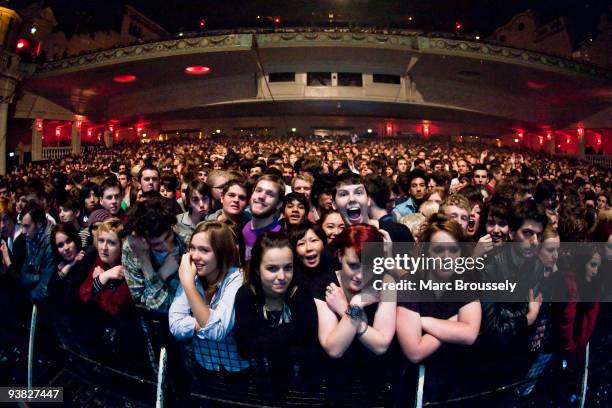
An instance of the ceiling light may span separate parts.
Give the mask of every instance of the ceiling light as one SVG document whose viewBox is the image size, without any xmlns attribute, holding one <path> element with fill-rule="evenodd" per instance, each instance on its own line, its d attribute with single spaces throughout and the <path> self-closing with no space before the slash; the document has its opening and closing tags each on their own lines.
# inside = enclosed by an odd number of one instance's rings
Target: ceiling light
<svg viewBox="0 0 612 408">
<path fill-rule="evenodd" d="M 135 75 L 127 74 L 125 75 L 118 75 L 113 78 L 113 81 L 119 83 L 127 83 L 132 82 L 136 80 L 136 76 Z"/>
<path fill-rule="evenodd" d="M 201 75 L 208 74 L 211 70 L 209 67 L 205 66 L 189 66 L 184 69 L 184 73 L 191 75 Z"/>
</svg>

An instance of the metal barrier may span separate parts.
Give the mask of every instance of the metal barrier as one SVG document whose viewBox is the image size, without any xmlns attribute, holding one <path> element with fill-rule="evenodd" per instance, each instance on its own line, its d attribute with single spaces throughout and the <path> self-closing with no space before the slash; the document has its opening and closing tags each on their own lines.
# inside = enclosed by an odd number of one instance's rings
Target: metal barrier
<svg viewBox="0 0 612 408">
<path fill-rule="evenodd" d="M 27 380 L 28 388 L 32 388 L 33 384 L 33 373 L 34 351 L 34 347 L 36 330 L 37 316 L 37 307 L 35 303 L 32 308 L 31 322 L 30 329 L 29 341 L 28 354 L 28 359 Z"/>
<path fill-rule="evenodd" d="M 64 146 L 62 147 L 44 147 L 42 152 L 43 160 L 47 160 L 58 159 L 68 156 L 72 154 L 72 146 Z"/>
<path fill-rule="evenodd" d="M 419 370 L 417 382 L 417 390 L 414 407 L 417 408 L 422 408 L 423 404 L 423 399 L 425 379 L 425 366 L 422 364 L 419 365 Z"/>
<path fill-rule="evenodd" d="M 156 398 L 156 408 L 163 408 L 164 404 L 164 396 L 165 378 L 167 363 L 167 359 L 166 348 L 162 346 L 160 353 L 158 372 L 158 376 Z"/>
<path fill-rule="evenodd" d="M 258 374 L 250 374 L 244 378 L 247 391 L 244 395 L 233 393 L 232 383 L 225 383 L 222 376 L 216 377 L 213 372 L 210 379 L 206 378 L 207 382 L 214 387 L 218 387 L 222 392 L 219 396 L 214 393 L 202 393 L 193 390 L 189 393 L 193 397 L 224 404 L 246 406 L 274 406 L 275 404 L 259 393 L 255 384 Z M 169 360 L 166 347 L 162 346 L 157 349 L 155 340 L 147 339 L 147 343 L 154 346 L 159 352 L 159 358 L 156 370 L 156 381 L 149 380 L 140 375 L 134 375 L 112 367 L 60 345 L 60 349 L 88 363 L 112 373 L 141 384 L 148 384 L 156 387 L 156 408 L 163 408 L 165 404 L 167 375 L 168 365 L 174 363 Z M 465 395 L 440 401 L 424 402 L 425 397 L 426 366 L 420 363 L 418 370 L 414 407 L 419 408 L 431 406 L 443 406 L 472 400 L 476 404 L 478 398 L 490 396 L 508 391 L 535 380 L 542 379 L 544 375 L 533 378 L 526 378 L 516 382 L 469 395 Z M 287 394 L 286 401 L 293 406 L 321 406 L 326 405 L 325 389 L 316 389 L 302 390 L 290 389 Z M 28 356 L 28 387 L 33 387 L 33 367 L 35 351 L 35 341 L 38 310 L 36 304 L 32 308 Z M 590 353 L 588 344 L 587 344 L 584 368 L 581 382 L 580 407 L 584 407 L 587 396 L 587 389 Z M 135 320 L 134 325 L 140 326 Z"/>
</svg>

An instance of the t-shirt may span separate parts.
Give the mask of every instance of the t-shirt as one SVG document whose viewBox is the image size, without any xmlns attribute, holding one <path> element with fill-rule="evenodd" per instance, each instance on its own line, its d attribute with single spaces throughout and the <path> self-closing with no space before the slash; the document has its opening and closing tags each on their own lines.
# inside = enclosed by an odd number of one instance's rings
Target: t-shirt
<svg viewBox="0 0 612 408">
<path fill-rule="evenodd" d="M 276 232 L 281 231 L 281 226 L 279 222 L 279 219 L 275 218 L 272 223 L 264 227 L 257 229 L 252 229 L 252 221 L 246 223 L 242 230 L 242 234 L 244 238 L 245 250 L 245 260 L 249 260 L 251 257 L 251 252 L 254 245 L 258 237 L 264 233 L 269 231 Z"/>
</svg>

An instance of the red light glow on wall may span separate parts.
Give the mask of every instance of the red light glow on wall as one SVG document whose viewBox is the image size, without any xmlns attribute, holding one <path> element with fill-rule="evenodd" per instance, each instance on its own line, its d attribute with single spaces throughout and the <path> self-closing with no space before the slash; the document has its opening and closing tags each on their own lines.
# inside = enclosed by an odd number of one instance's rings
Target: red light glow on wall
<svg viewBox="0 0 612 408">
<path fill-rule="evenodd" d="M 571 137 L 569 136 L 567 136 L 566 140 L 566 144 L 570 144 L 571 142 Z"/>
<path fill-rule="evenodd" d="M 538 136 L 539 140 L 539 144 L 542 145 L 543 145 L 544 141 L 544 138 L 542 136 Z"/>
<path fill-rule="evenodd" d="M 189 66 L 184 69 L 184 73 L 191 75 L 202 75 L 210 73 L 211 70 L 210 67 L 204 66 Z"/>
<path fill-rule="evenodd" d="M 430 134 L 430 128 L 429 124 L 423 124 L 423 133 L 424 137 L 428 137 Z"/>
<path fill-rule="evenodd" d="M 37 120 L 36 118 L 36 128 L 37 132 L 42 132 L 43 130 L 43 119 L 38 118 Z"/>
<path fill-rule="evenodd" d="M 87 132 L 87 136 L 90 137 L 92 136 L 92 129 L 88 129 Z"/>
<path fill-rule="evenodd" d="M 59 138 L 61 134 L 61 126 L 57 126 L 55 130 L 55 136 Z"/>
<path fill-rule="evenodd" d="M 136 76 L 134 75 L 127 74 L 125 75 L 119 75 L 114 77 L 113 80 L 114 82 L 119 83 L 128 83 L 132 82 L 136 80 Z"/>
<path fill-rule="evenodd" d="M 577 133 L 578 137 L 582 138 L 583 136 L 584 138 L 584 127 L 580 126 L 577 129 Z"/>
<path fill-rule="evenodd" d="M 546 138 L 548 141 L 552 140 L 552 133 L 550 130 L 546 132 Z"/>
<path fill-rule="evenodd" d="M 389 122 L 387 122 L 386 125 L 386 135 L 388 136 L 392 136 L 393 134 L 393 123 Z"/>
</svg>

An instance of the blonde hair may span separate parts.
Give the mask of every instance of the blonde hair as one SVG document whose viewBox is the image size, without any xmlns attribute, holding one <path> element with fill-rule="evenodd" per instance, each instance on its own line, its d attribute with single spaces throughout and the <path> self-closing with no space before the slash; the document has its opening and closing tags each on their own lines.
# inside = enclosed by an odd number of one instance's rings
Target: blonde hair
<svg viewBox="0 0 612 408">
<path fill-rule="evenodd" d="M 419 213 L 413 213 L 402 217 L 399 222 L 409 228 L 412 234 L 415 239 L 419 237 L 422 227 L 426 223 L 427 219 L 423 214 Z"/>
<path fill-rule="evenodd" d="M 439 211 L 440 206 L 437 202 L 429 200 L 422 203 L 418 210 L 419 210 L 422 215 L 424 215 L 425 219 L 429 219 L 431 216 Z"/>
<path fill-rule="evenodd" d="M 121 243 L 124 236 L 124 225 L 119 219 L 115 217 L 110 217 L 112 218 L 107 219 L 98 226 L 98 230 L 94 236 L 94 245 L 97 249 L 98 243 L 98 238 L 101 232 L 102 233 L 112 232 L 116 233 L 119 242 Z"/>
<path fill-rule="evenodd" d="M 291 182 L 291 186 L 293 190 L 296 180 L 300 180 L 304 181 L 308 183 L 312 186 L 314 183 L 314 177 L 308 172 L 300 172 L 294 176 Z"/>
<path fill-rule="evenodd" d="M 447 197 L 441 204 L 439 209 L 439 213 L 443 215 L 446 207 L 451 206 L 455 206 L 461 208 L 465 210 L 469 213 L 471 212 L 471 206 L 469 200 L 464 196 L 460 194 L 454 194 Z"/>
</svg>

